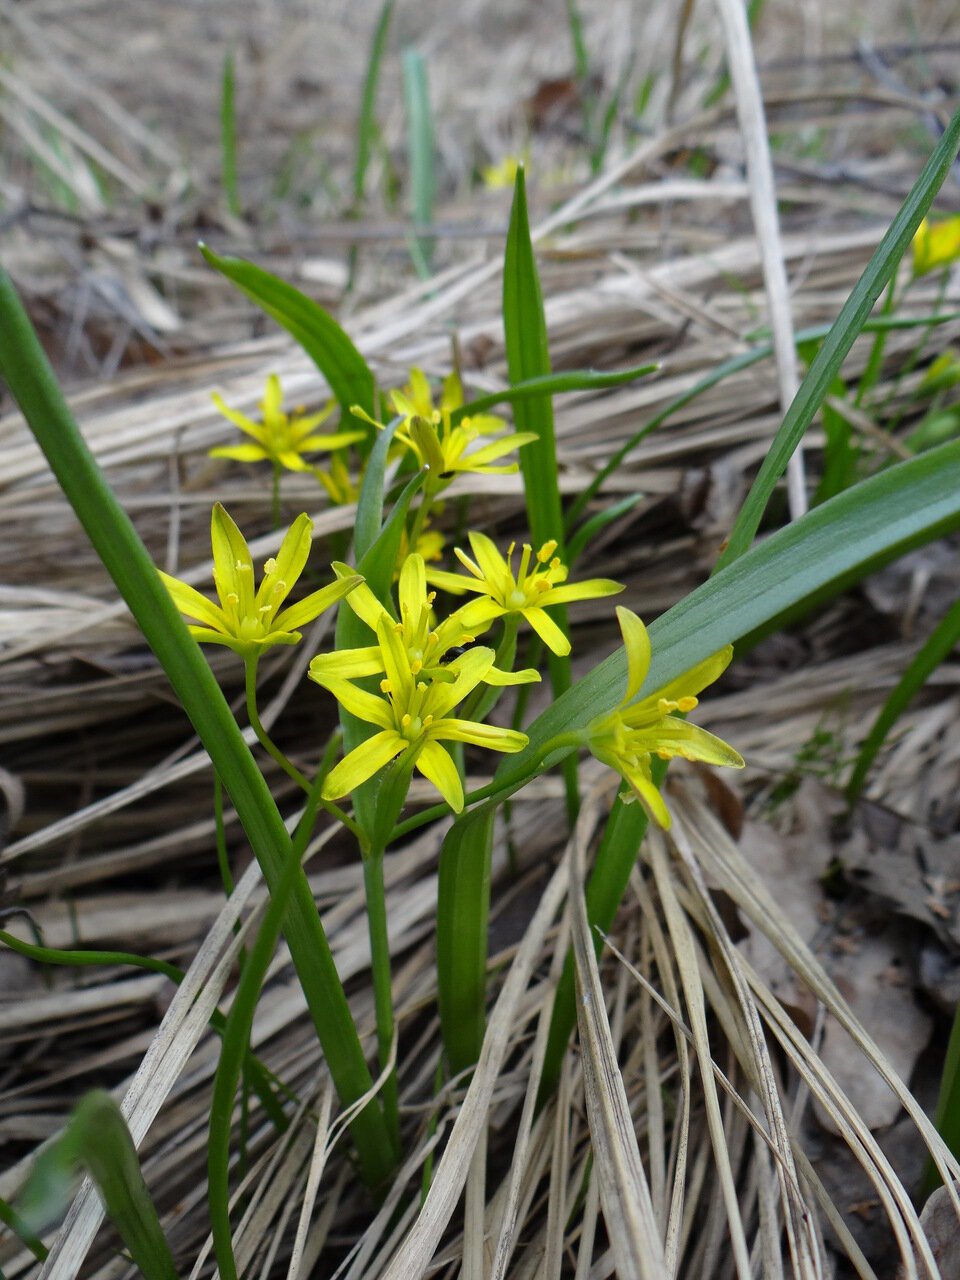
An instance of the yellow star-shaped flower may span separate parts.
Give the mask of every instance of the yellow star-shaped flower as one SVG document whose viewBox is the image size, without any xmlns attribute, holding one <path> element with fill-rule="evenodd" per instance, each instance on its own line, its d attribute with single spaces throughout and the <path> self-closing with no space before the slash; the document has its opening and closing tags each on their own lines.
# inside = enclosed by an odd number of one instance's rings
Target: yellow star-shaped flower
<svg viewBox="0 0 960 1280">
<path fill-rule="evenodd" d="M 337 449 L 363 439 L 364 432 L 343 432 L 332 434 L 316 434 L 315 429 L 331 415 L 333 402 L 320 413 L 307 415 L 299 411 L 288 414 L 282 411 L 282 392 L 278 375 L 270 374 L 261 406 L 263 418 L 259 423 L 229 407 L 217 393 L 212 398 L 219 411 L 240 430 L 252 438 L 255 443 L 218 447 L 210 450 L 210 456 L 228 458 L 243 462 L 269 460 L 276 469 L 283 468 L 297 472 L 305 472 L 314 469 L 302 455 L 320 451 Z"/>
<path fill-rule="evenodd" d="M 732 747 L 707 731 L 676 716 L 674 712 L 688 713 L 698 705 L 697 693 L 720 677 L 732 658 L 732 646 L 727 646 L 660 690 L 634 702 L 649 672 L 651 649 L 648 633 L 641 619 L 625 607 L 616 608 L 628 662 L 627 690 L 617 710 L 596 719 L 588 727 L 586 735 L 593 756 L 620 773 L 653 819 L 666 829 L 672 821 L 659 790 L 652 780 L 651 763 L 653 755 L 665 759 L 677 757 L 737 768 L 745 766 L 742 757 Z"/>
<path fill-rule="evenodd" d="M 932 223 L 926 217 L 921 221 L 913 241 L 913 270 L 915 276 L 920 276 L 960 258 L 960 215 Z"/>
<path fill-rule="evenodd" d="M 310 622 L 364 581 L 358 574 L 344 575 L 285 609 L 280 608 L 301 575 L 307 561 L 311 543 L 312 522 L 305 513 L 298 516 L 286 534 L 276 556 L 267 560 L 259 587 L 254 587 L 255 570 L 246 538 L 220 503 L 213 506 L 211 532 L 214 566 L 213 576 L 220 604 L 216 604 L 186 583 L 161 572 L 161 577 L 181 614 L 197 621 L 187 628 L 198 641 L 226 645 L 245 658 L 254 658 L 267 647 L 278 644 L 296 644 L 302 637 L 297 629 Z"/>
<path fill-rule="evenodd" d="M 553 653 L 563 656 L 570 652 L 570 642 L 545 610 L 550 606 L 581 600 L 606 597 L 621 592 L 624 586 L 611 580 L 598 579 L 566 584 L 568 570 L 555 555 L 556 541 L 544 543 L 534 558 L 531 544 L 524 545 L 516 575 L 511 561 L 516 544 L 511 543 L 505 559 L 490 538 L 478 532 L 470 532 L 468 536 L 475 560 L 456 547 L 455 554 L 471 576 L 430 569 L 426 575 L 430 584 L 454 593 L 477 592 L 481 597 L 464 608 L 463 615 L 466 624 L 482 630 L 496 618 L 513 612 L 522 615 Z"/>
<path fill-rule="evenodd" d="M 428 682 L 413 671 L 402 633 L 402 624 L 393 622 L 384 611 L 378 619 L 376 630 L 385 676 L 381 683 L 382 698 L 312 665 L 310 675 L 328 689 L 346 709 L 363 721 L 377 726 L 379 731 L 348 753 L 326 777 L 322 797 L 333 802 L 356 789 L 397 757 L 403 757 L 435 786 L 452 811 L 460 813 L 464 803 L 462 784 L 455 762 L 441 744 L 444 740 L 470 743 L 503 752 L 517 752 L 527 745 L 527 736 L 519 732 L 452 717 L 450 713 L 484 680 L 494 663 L 494 650 L 475 646 L 449 663 L 450 680 Z"/>
</svg>

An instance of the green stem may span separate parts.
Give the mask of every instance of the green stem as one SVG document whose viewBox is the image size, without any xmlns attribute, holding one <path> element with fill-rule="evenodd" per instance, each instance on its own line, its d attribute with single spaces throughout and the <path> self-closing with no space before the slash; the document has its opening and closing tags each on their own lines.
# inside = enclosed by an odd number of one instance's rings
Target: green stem
<svg viewBox="0 0 960 1280">
<path fill-rule="evenodd" d="M 384 864 L 384 850 L 375 850 L 363 859 L 364 879 L 371 953 L 371 969 L 373 982 L 380 1069 L 384 1070 L 389 1058 L 395 1033 L 395 1024 L 392 994 L 392 977 L 383 870 Z M 400 1148 L 398 1089 L 396 1066 L 384 1083 L 381 1096 L 386 1122 L 393 1146 L 394 1156 L 399 1158 Z"/>
<path fill-rule="evenodd" d="M 281 469 L 278 463 L 274 463 L 273 468 L 272 491 L 271 506 L 272 520 L 274 531 L 279 530 L 281 523 L 281 508 L 280 489 Z"/>
<path fill-rule="evenodd" d="M 426 518 L 433 500 L 433 495 L 429 481 L 423 490 L 421 501 L 416 510 L 408 539 L 408 549 L 410 553 L 415 552 L 426 522 Z"/>
<path fill-rule="evenodd" d="M 222 782 L 218 773 L 214 772 L 214 803 L 215 831 L 218 865 L 225 894 L 229 898 L 233 894 L 235 886 L 230 865 L 225 835 L 223 795 L 223 789 Z"/>
<path fill-rule="evenodd" d="M 260 720 L 257 707 L 256 688 L 256 678 L 258 658 L 245 658 L 245 675 L 246 707 L 249 721 L 261 745 L 271 757 L 296 784 L 308 794 L 311 789 L 311 784 L 307 779 L 284 755 L 268 735 Z"/>
</svg>

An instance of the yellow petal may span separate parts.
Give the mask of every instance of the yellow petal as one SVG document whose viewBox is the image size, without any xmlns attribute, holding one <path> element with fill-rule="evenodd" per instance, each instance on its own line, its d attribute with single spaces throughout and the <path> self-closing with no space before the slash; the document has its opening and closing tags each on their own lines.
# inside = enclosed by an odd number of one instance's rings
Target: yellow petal
<svg viewBox="0 0 960 1280">
<path fill-rule="evenodd" d="M 570 653 L 571 644 L 558 625 L 547 614 L 544 610 L 538 607 L 529 607 L 520 611 L 522 615 L 551 651 L 558 656 L 565 656 Z"/>
<path fill-rule="evenodd" d="M 315 656 L 310 663 L 308 675 L 319 683 L 324 684 L 328 678 L 338 678 L 346 680 L 358 679 L 383 672 L 382 656 L 378 645 L 352 649 L 341 650 Z"/>
<path fill-rule="evenodd" d="M 214 564 L 215 582 L 222 606 L 228 611 L 228 596 L 235 595 L 240 616 L 248 616 L 252 613 L 254 596 L 253 589 L 253 564 L 248 545 L 240 530 L 221 504 L 215 503 L 211 520 L 211 538 Z"/>
<path fill-rule="evenodd" d="M 393 759 L 407 748 L 408 744 L 395 730 L 385 730 L 374 735 L 352 750 L 330 773 L 324 783 L 322 793 L 324 799 L 337 800 L 350 793 L 365 782 Z"/>
<path fill-rule="evenodd" d="M 622 606 L 618 606 L 616 612 L 622 636 L 628 664 L 627 688 L 622 705 L 632 702 L 640 690 L 647 676 L 651 659 L 651 646 L 646 627 L 640 618 L 630 610 Z"/>
<path fill-rule="evenodd" d="M 358 574 L 354 579 L 340 579 L 312 593 L 297 603 L 282 611 L 274 620 L 272 626 L 280 630 L 289 630 L 303 627 L 315 619 L 334 603 L 346 596 L 363 580 Z"/>
<path fill-rule="evenodd" d="M 539 603 L 544 606 L 568 603 L 576 601 L 606 597 L 621 593 L 626 587 L 612 580 L 595 579 L 555 587 L 543 593 Z"/>
<path fill-rule="evenodd" d="M 398 706 L 404 707 L 409 704 L 414 692 L 414 678 L 411 670 L 409 657 L 402 639 L 396 629 L 396 625 L 384 611 L 377 623 L 377 636 L 383 659 L 385 675 L 390 684 Z"/>
<path fill-rule="evenodd" d="M 269 425 L 271 421 L 280 417 L 283 397 L 279 377 L 275 374 L 270 374 L 267 379 L 264 395 L 261 405 L 265 423 Z"/>
<path fill-rule="evenodd" d="M 218 447 L 208 450 L 209 457 L 225 458 L 242 462 L 254 462 L 266 460 L 270 455 L 260 444 L 241 444 L 243 445 Z"/>
<path fill-rule="evenodd" d="M 444 740 L 460 741 L 507 753 L 513 753 L 522 750 L 529 742 L 528 736 L 520 732 L 478 722 L 444 718 L 429 728 L 428 734 Z"/>
<path fill-rule="evenodd" d="M 427 700 L 427 710 L 438 719 L 444 717 L 483 681 L 493 664 L 495 655 L 493 649 L 482 646 L 476 646 L 448 664 L 447 670 L 455 675 L 452 683 L 436 683 L 431 686 Z"/>
<path fill-rule="evenodd" d="M 217 393 L 213 393 L 212 398 L 214 404 L 218 411 L 240 430 L 251 436 L 263 446 L 268 445 L 268 436 L 262 425 L 255 422 L 246 415 L 230 408 Z"/>
<path fill-rule="evenodd" d="M 461 780 L 455 764 L 449 755 L 437 742 L 428 740 L 422 746 L 416 759 L 416 768 L 435 786 L 451 809 L 456 813 L 460 813 L 463 808 L 464 800 Z"/>
<path fill-rule="evenodd" d="M 321 670 L 312 668 L 309 674 L 332 694 L 343 707 L 363 721 L 377 725 L 384 729 L 395 729 L 393 716 L 389 706 L 385 700 L 357 686 L 346 680 L 330 676 Z"/>
<path fill-rule="evenodd" d="M 398 592 L 400 607 L 400 617 L 403 622 L 415 625 L 426 603 L 427 587 L 425 565 L 422 557 L 414 552 L 407 556 L 401 569 Z"/>
<path fill-rule="evenodd" d="M 187 584 L 159 570 L 160 575 L 178 610 L 185 615 L 198 621 L 215 630 L 225 630 L 226 620 L 221 610 L 203 595 Z"/>
<path fill-rule="evenodd" d="M 255 605 L 258 609 L 265 605 L 278 606 L 297 582 L 305 566 L 310 551 L 313 523 L 305 513 L 301 513 L 290 526 L 273 561 L 270 571 L 265 573 L 256 595 Z"/>
<path fill-rule="evenodd" d="M 507 563 L 491 539 L 482 533 L 470 531 L 468 536 L 473 553 L 482 576 L 495 592 L 504 592 L 510 589 L 511 583 Z"/>
</svg>

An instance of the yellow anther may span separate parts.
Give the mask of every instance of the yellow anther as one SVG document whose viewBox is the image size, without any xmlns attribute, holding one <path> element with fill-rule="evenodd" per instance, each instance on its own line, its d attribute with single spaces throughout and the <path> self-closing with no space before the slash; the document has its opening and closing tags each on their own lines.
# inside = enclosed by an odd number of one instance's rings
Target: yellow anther
<svg viewBox="0 0 960 1280">
<path fill-rule="evenodd" d="M 235 605 L 239 604 L 239 598 L 238 594 L 233 592 L 229 592 L 226 597 L 228 604 Z"/>
<path fill-rule="evenodd" d="M 394 623 L 393 628 L 396 634 L 402 634 L 403 630 L 403 623 Z"/>
<path fill-rule="evenodd" d="M 680 697 L 677 704 L 679 710 L 686 713 L 695 709 L 698 704 L 698 698 L 691 695 Z"/>
<path fill-rule="evenodd" d="M 539 577 L 534 580 L 533 586 L 536 591 L 541 594 L 550 590 L 551 590 L 552 584 L 545 577 Z"/>
<path fill-rule="evenodd" d="M 401 725 L 404 729 L 408 728 L 412 721 L 411 715 L 409 713 L 405 713 L 401 719 Z"/>
<path fill-rule="evenodd" d="M 548 540 L 541 548 L 538 554 L 538 560 L 542 563 L 546 563 L 553 555 L 558 545 L 557 540 Z"/>
<path fill-rule="evenodd" d="M 393 690 L 392 684 L 388 679 L 385 678 L 381 680 L 379 687 L 384 694 L 390 694 Z"/>
<path fill-rule="evenodd" d="M 679 704 L 675 701 L 661 697 L 658 701 L 657 707 L 660 714 L 665 715 L 679 709 Z"/>
<path fill-rule="evenodd" d="M 276 559 L 272 557 L 266 560 L 263 567 L 264 574 L 269 575 L 273 573 L 276 569 Z"/>
<path fill-rule="evenodd" d="M 253 567 L 251 564 L 238 559 L 235 566 L 237 571 L 242 571 L 253 574 Z"/>
<path fill-rule="evenodd" d="M 428 728 L 432 724 L 434 717 L 429 714 L 423 718 L 422 725 L 424 729 Z"/>
<path fill-rule="evenodd" d="M 423 663 L 421 659 L 416 659 L 411 662 L 411 673 L 416 676 L 423 668 Z"/>
<path fill-rule="evenodd" d="M 424 682 L 418 682 L 416 687 L 418 692 L 425 692 L 428 688 L 428 684 Z"/>
<path fill-rule="evenodd" d="M 555 571 L 563 568 L 562 562 L 559 557 L 554 557 L 551 561 L 549 566 L 550 570 Z"/>
</svg>

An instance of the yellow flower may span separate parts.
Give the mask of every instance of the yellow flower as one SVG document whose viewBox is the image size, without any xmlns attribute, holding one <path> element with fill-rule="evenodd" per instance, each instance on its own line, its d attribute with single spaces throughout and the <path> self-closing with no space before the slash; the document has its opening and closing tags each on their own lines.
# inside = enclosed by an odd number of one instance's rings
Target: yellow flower
<svg viewBox="0 0 960 1280">
<path fill-rule="evenodd" d="M 532 546 L 524 544 L 517 573 L 513 573 L 512 560 L 515 544 L 511 543 L 505 560 L 489 537 L 471 531 L 468 535 L 475 560 L 456 547 L 454 552 L 471 576 L 430 569 L 427 575 L 430 584 L 455 593 L 472 591 L 480 593 L 480 598 L 464 608 L 463 615 L 467 624 L 482 630 L 496 618 L 509 613 L 520 613 L 554 654 L 562 656 L 570 652 L 570 642 L 545 610 L 550 606 L 581 600 L 610 596 L 624 590 L 623 586 L 611 580 L 597 579 L 565 585 L 568 570 L 554 554 L 558 543 L 551 540 L 542 546 L 531 564 Z"/>
<path fill-rule="evenodd" d="M 514 155 L 507 155 L 497 164 L 484 167 L 480 174 L 484 184 L 487 188 L 494 189 L 511 188 L 515 185 L 516 177 L 519 168 L 524 162 L 522 157 Z"/>
<path fill-rule="evenodd" d="M 478 630 L 465 627 L 464 610 L 459 610 L 435 626 L 432 607 L 435 595 L 428 592 L 424 559 L 414 553 L 406 558 L 401 569 L 398 590 L 400 621 L 396 623 L 365 582 L 351 592 L 348 602 L 355 613 L 375 634 L 384 619 L 394 628 L 403 646 L 412 674 L 420 680 L 452 682 L 450 654 L 474 643 Z M 317 655 L 310 663 L 309 677 L 324 685 L 331 676 L 340 679 L 357 679 L 385 672 L 383 649 L 380 644 Z M 490 663 L 481 678 L 486 684 L 500 686 L 539 682 L 539 674 L 531 669 L 514 672 L 503 671 Z M 348 566 L 334 562 L 334 571 L 345 579 L 353 574 Z"/>
<path fill-rule="evenodd" d="M 220 503 L 213 507 L 211 526 L 215 584 L 220 604 L 216 604 L 185 583 L 164 573 L 160 575 L 180 612 L 200 624 L 187 627 L 197 641 L 226 645 L 246 659 L 257 657 L 263 649 L 276 644 L 295 644 L 302 638 L 297 628 L 306 625 L 364 581 L 359 574 L 344 575 L 285 609 L 279 609 L 301 575 L 308 557 L 311 541 L 312 522 L 305 513 L 298 516 L 286 534 L 276 557 L 266 560 L 260 586 L 254 590 L 255 571 L 249 548 L 244 536 Z"/>
<path fill-rule="evenodd" d="M 960 258 L 960 215 L 931 224 L 927 217 L 922 220 L 913 240 L 913 271 L 915 276 L 923 275 L 940 266 L 946 265 Z"/>
<path fill-rule="evenodd" d="M 288 415 L 281 410 L 282 392 L 278 375 L 270 374 L 261 406 L 263 421 L 258 423 L 241 413 L 228 407 L 219 395 L 214 394 L 212 398 L 219 411 L 240 430 L 251 437 L 255 443 L 213 448 L 209 451 L 211 457 L 222 457 L 244 462 L 268 460 L 278 469 L 282 467 L 298 473 L 313 469 L 303 456 L 307 453 L 336 449 L 364 438 L 364 432 L 344 432 L 333 434 L 315 434 L 315 428 L 328 418 L 333 408 L 333 402 L 320 413 L 305 416 L 300 410 Z"/>
<path fill-rule="evenodd" d="M 443 535 L 438 531 L 429 529 L 430 520 L 426 518 L 418 535 L 415 547 L 411 549 L 409 545 L 409 539 L 406 527 L 402 529 L 398 557 L 401 564 L 405 562 L 409 555 L 415 552 L 426 562 L 436 562 L 441 560 L 445 543 Z M 437 509 L 442 509 L 442 502 Z M 397 571 L 395 578 L 400 577 Z"/>
<path fill-rule="evenodd" d="M 437 789 L 450 808 L 459 814 L 464 804 L 462 784 L 455 762 L 440 743 L 447 740 L 470 743 L 503 752 L 517 752 L 528 744 L 526 734 L 453 717 L 449 714 L 486 677 L 494 663 L 494 650 L 478 646 L 455 658 L 447 668 L 450 680 L 429 682 L 413 670 L 400 628 L 384 611 L 378 620 L 376 629 L 385 677 L 381 682 L 382 698 L 328 673 L 320 679 L 312 663 L 310 675 L 326 687 L 349 712 L 366 722 L 378 726 L 379 731 L 351 751 L 329 774 L 323 786 L 323 798 L 334 801 L 353 791 L 399 755 L 418 769 Z"/>
<path fill-rule="evenodd" d="M 633 701 L 644 683 L 650 666 L 651 648 L 646 628 L 640 618 L 625 607 L 616 608 L 628 661 L 627 691 L 618 709 L 596 719 L 587 728 L 587 737 L 592 754 L 622 775 L 652 818 L 666 829 L 672 820 L 659 790 L 652 780 L 651 761 L 654 755 L 666 760 L 676 756 L 736 768 L 744 767 L 744 760 L 732 747 L 707 731 L 672 714 L 689 712 L 699 704 L 696 695 L 720 676 L 731 660 L 733 648 L 729 645 L 668 685 L 638 701 Z"/>
<path fill-rule="evenodd" d="M 455 372 L 444 381 L 439 407 L 434 407 L 429 383 L 423 371 L 413 368 L 409 385 L 404 390 L 391 392 L 391 402 L 395 413 L 403 419 L 393 438 L 413 451 L 419 465 L 429 467 L 428 492 L 434 494 L 461 472 L 488 474 L 515 473 L 519 467 L 517 462 L 493 465 L 500 458 L 538 438 L 533 432 L 510 432 L 505 420 L 494 415 L 478 414 L 461 418 L 455 425 L 451 415 L 463 405 L 462 386 Z M 381 429 L 385 425 L 368 416 L 359 406 L 353 406 L 351 412 Z M 473 447 L 481 437 L 497 437 L 488 443 Z"/>
</svg>

